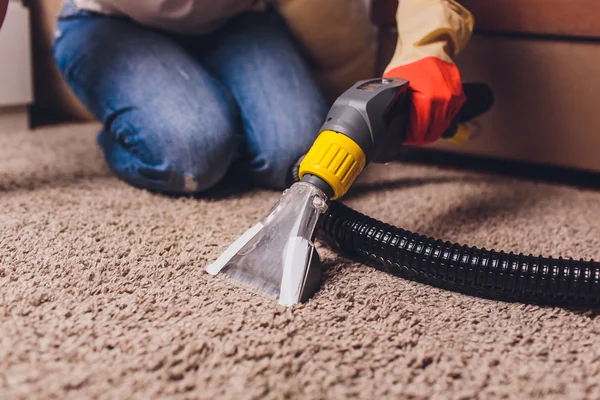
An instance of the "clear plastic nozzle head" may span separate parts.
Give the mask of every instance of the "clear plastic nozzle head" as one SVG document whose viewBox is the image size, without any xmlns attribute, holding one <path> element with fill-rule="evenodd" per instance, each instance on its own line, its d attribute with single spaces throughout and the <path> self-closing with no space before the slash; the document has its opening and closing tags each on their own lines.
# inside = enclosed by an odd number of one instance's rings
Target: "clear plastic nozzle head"
<svg viewBox="0 0 600 400">
<path fill-rule="evenodd" d="M 286 306 L 297 304 L 313 294 L 317 290 L 320 276 L 318 255 L 314 248 L 314 235 L 319 216 L 327 210 L 327 197 L 317 186 L 304 182 L 297 182 L 284 192 L 282 198 L 261 221 L 247 231 L 236 241 L 213 263 L 206 267 L 207 272 L 214 275 L 222 273 L 240 282 L 247 284 L 264 293 L 278 297 L 279 304 Z"/>
</svg>

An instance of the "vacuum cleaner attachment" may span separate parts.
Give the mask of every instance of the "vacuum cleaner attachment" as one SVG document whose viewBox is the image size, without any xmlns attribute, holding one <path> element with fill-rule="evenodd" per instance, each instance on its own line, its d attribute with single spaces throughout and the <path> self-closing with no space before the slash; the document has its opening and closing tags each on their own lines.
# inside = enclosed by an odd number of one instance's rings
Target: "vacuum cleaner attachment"
<svg viewBox="0 0 600 400">
<path fill-rule="evenodd" d="M 317 290 L 320 278 L 319 258 L 314 246 L 315 229 L 321 216 L 327 212 L 328 201 L 343 197 L 368 162 L 386 162 L 396 159 L 402 146 L 409 109 L 408 81 L 401 79 L 385 79 L 377 78 L 358 82 L 338 98 L 330 110 L 317 138 L 299 166 L 297 178 L 301 180 L 286 190 L 277 205 L 257 224 L 246 232 L 236 241 L 213 263 L 206 268 L 209 273 L 215 275 L 220 273 L 251 286 L 261 292 L 277 297 L 280 305 L 291 306 L 307 299 Z M 454 138 L 462 130 L 462 140 L 468 139 L 470 133 L 462 124 L 463 120 L 457 119 L 445 134 L 444 138 Z M 473 91 L 464 86 L 468 101 L 480 100 L 482 96 L 468 96 Z M 470 115 L 475 115 L 477 110 L 473 110 Z"/>
<path fill-rule="evenodd" d="M 405 96 L 406 80 L 378 80 L 359 82 L 336 101 L 318 138 L 300 165 L 298 182 L 285 192 L 281 200 L 265 218 L 236 241 L 215 263 L 208 266 L 208 272 L 215 274 L 221 271 L 240 281 L 249 283 L 260 290 L 279 296 L 279 303 L 288 306 L 302 301 L 314 293 L 318 285 L 318 258 L 313 242 L 317 226 L 325 241 L 347 256 L 378 268 L 383 267 L 402 276 L 447 289 L 500 300 L 559 305 L 600 306 L 600 263 L 591 260 L 587 261 L 499 252 L 446 242 L 401 229 L 373 219 L 332 200 L 343 196 L 369 161 L 379 162 L 395 155 L 386 149 L 397 149 L 402 138 L 396 130 L 404 122 L 400 111 L 406 107 Z M 491 106 L 493 99 L 490 90 L 482 86 L 465 86 L 467 103 L 457 121 L 444 137 L 461 142 L 473 136 L 472 129 L 464 124 L 467 119 L 476 117 Z"/>
<path fill-rule="evenodd" d="M 318 288 L 320 279 L 320 265 L 318 255 L 314 248 L 315 231 L 319 218 L 327 209 L 327 195 L 315 185 L 304 182 L 297 182 L 284 192 L 282 198 L 261 221 L 247 231 L 238 239 L 213 263 L 207 266 L 206 271 L 213 275 L 220 273 L 269 295 L 278 297 L 279 305 L 290 306 L 304 301 L 315 293 Z"/>
</svg>

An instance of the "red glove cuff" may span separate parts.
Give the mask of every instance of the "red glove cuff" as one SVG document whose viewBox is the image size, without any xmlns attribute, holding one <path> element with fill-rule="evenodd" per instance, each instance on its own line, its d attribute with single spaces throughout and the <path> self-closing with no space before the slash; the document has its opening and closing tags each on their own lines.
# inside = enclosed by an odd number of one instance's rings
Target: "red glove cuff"
<svg viewBox="0 0 600 400">
<path fill-rule="evenodd" d="M 460 74 L 456 65 L 444 61 L 435 57 L 428 57 L 418 61 L 395 68 L 383 75 L 388 78 L 402 78 L 409 81 L 411 105 L 411 109 L 405 145 L 422 145 L 434 142 L 446 131 L 466 101 L 462 86 Z"/>
</svg>

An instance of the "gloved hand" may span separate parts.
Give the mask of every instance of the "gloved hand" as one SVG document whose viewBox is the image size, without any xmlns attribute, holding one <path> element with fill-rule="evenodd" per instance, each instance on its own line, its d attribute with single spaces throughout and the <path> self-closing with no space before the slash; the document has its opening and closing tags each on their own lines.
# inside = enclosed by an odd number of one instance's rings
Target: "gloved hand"
<svg viewBox="0 0 600 400">
<path fill-rule="evenodd" d="M 456 65 L 447 62 L 435 57 L 427 57 L 417 61 L 391 69 L 384 74 L 384 78 L 402 78 L 409 81 L 411 107 L 406 136 L 404 145 L 415 146 L 431 143 L 439 139 L 450 125 L 466 101 L 462 85 L 460 74 Z"/>
</svg>

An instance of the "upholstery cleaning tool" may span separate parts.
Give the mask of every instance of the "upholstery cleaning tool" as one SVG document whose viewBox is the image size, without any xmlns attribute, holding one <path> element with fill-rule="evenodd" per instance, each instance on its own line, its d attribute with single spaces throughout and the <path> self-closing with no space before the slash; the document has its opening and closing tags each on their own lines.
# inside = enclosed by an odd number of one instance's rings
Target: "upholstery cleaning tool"
<svg viewBox="0 0 600 400">
<path fill-rule="evenodd" d="M 261 221 L 251 228 L 229 247 L 217 261 L 207 267 L 207 271 L 212 274 L 222 272 L 239 281 L 251 284 L 261 291 L 279 297 L 279 303 L 283 305 L 292 305 L 304 300 L 303 294 L 309 295 L 315 292 L 319 282 L 318 254 L 314 249 L 314 233 L 319 218 L 327 208 L 328 197 L 316 186 L 303 182 L 297 182 L 284 192 L 282 198 L 268 214 Z"/>
<path fill-rule="evenodd" d="M 306 300 L 318 289 L 320 275 L 319 260 L 314 244 L 316 235 L 345 255 L 375 267 L 381 267 L 404 277 L 448 289 L 495 299 L 563 305 L 600 305 L 600 265 L 593 261 L 579 261 L 529 256 L 470 247 L 435 239 L 388 225 L 357 212 L 335 201 L 345 195 L 357 177 L 368 163 L 393 161 L 399 156 L 409 113 L 408 81 L 401 79 L 384 79 L 378 78 L 357 83 L 338 98 L 331 108 L 319 135 L 300 165 L 297 182 L 285 191 L 280 201 L 263 219 L 234 242 L 207 270 L 211 274 L 223 273 L 268 294 L 277 296 L 280 304 L 290 306 Z M 461 144 L 470 138 L 472 131 L 465 123 L 488 109 L 494 101 L 491 92 L 485 85 L 466 84 L 464 88 L 467 100 L 457 119 L 442 137 Z"/>
</svg>

